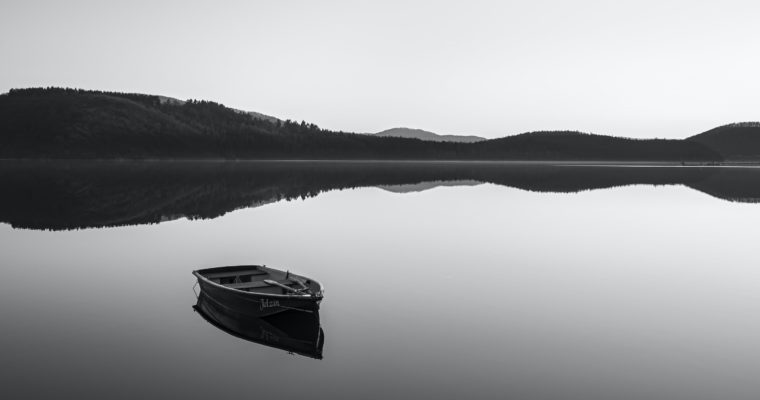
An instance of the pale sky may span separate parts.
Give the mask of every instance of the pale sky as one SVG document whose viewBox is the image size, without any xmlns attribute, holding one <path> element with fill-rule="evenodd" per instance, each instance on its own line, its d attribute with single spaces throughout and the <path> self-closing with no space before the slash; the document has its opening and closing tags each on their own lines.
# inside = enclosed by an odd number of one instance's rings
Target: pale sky
<svg viewBox="0 0 760 400">
<path fill-rule="evenodd" d="M 58 86 L 145 93 L 216 101 L 235 108 L 256 111 L 286 119 L 305 120 L 336 131 L 373 132 L 400 126 L 426 129 L 442 134 L 469 134 L 496 137 L 536 130 L 567 129 L 634 137 L 684 137 L 730 122 L 760 120 L 760 2 L 679 0 L 597 1 L 366 1 L 56 1 L 4 0 L 0 6 L 0 93 L 17 87 Z"/>
</svg>

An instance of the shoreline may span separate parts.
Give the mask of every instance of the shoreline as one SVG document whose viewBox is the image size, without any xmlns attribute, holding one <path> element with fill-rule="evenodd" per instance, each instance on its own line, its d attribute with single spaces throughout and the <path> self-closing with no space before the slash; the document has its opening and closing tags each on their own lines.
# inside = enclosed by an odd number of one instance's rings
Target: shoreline
<svg viewBox="0 0 760 400">
<path fill-rule="evenodd" d="M 617 160 L 445 160 L 375 159 L 222 159 L 192 159 L 154 158 L 137 159 L 117 158 L 104 158 L 100 159 L 80 158 L 0 158 L 1 163 L 65 163 L 69 162 L 76 163 L 208 163 L 319 163 L 328 164 L 332 163 L 351 164 L 419 164 L 423 165 L 440 164 L 460 164 L 465 165 L 488 164 L 519 165 L 542 165 L 592 167 L 729 167 L 760 167 L 760 161 L 692 162 L 670 161 L 639 161 Z"/>
</svg>

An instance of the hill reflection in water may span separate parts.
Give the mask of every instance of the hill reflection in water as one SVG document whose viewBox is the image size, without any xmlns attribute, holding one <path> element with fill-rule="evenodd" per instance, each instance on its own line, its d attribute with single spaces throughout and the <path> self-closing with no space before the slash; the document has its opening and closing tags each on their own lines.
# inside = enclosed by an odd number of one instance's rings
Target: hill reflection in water
<svg viewBox="0 0 760 400">
<path fill-rule="evenodd" d="M 0 221 L 19 228 L 57 230 L 158 223 L 177 218 L 214 218 L 234 210 L 283 200 L 316 196 L 324 191 L 374 186 L 398 192 L 411 192 L 448 184 L 464 184 L 491 183 L 536 192 L 567 193 L 632 185 L 683 185 L 723 200 L 755 203 L 760 201 L 760 168 L 744 167 L 692 167 L 670 166 L 556 164 L 481 162 L 235 162 L 146 161 L 59 162 L 3 161 L 0 165 L 0 184 L 4 188 L 0 200 Z"/>
</svg>

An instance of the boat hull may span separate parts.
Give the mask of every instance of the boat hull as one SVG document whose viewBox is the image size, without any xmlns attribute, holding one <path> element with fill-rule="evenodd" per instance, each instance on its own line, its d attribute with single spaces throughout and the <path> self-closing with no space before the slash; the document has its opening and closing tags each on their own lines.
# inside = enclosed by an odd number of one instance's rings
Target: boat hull
<svg viewBox="0 0 760 400">
<path fill-rule="evenodd" d="M 216 302 L 243 315 L 260 318 L 288 311 L 294 311 L 308 313 L 318 313 L 321 297 L 315 296 L 293 296 L 271 295 L 253 292 L 246 292 L 232 289 L 213 283 L 198 275 L 198 282 L 201 292 Z"/>
</svg>

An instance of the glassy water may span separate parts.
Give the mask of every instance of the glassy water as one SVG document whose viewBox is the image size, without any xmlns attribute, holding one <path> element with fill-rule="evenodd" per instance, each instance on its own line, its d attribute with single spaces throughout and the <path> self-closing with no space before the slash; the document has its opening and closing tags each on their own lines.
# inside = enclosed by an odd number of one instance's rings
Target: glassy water
<svg viewBox="0 0 760 400">
<path fill-rule="evenodd" d="M 0 166 L 0 184 L 5 188 L 0 205 L 0 260 L 5 279 L 0 280 L 0 348 L 3 358 L 0 386 L 8 398 L 228 398 L 232 397 L 325 398 L 710 399 L 756 399 L 760 391 L 760 322 L 760 257 L 756 242 L 760 227 L 760 170 L 730 168 L 492 164 L 253 163 L 146 163 L 64 164 L 6 163 Z M 319 360 L 236 337 L 216 327 L 196 312 L 193 269 L 233 264 L 266 264 L 318 279 L 327 288 L 319 319 L 325 337 Z"/>
</svg>

